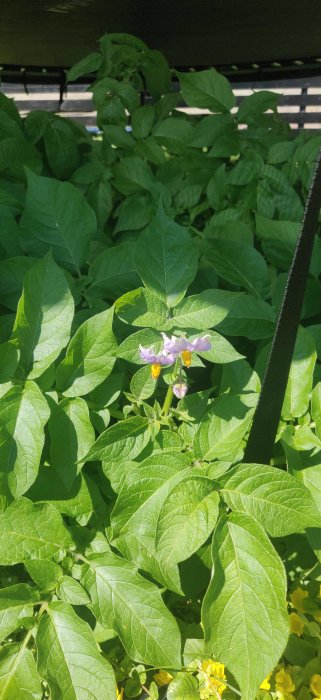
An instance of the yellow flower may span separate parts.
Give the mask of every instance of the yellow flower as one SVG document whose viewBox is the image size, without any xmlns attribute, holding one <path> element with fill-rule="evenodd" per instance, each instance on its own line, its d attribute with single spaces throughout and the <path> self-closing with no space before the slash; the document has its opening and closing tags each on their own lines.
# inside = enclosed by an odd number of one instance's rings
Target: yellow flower
<svg viewBox="0 0 321 700">
<path fill-rule="evenodd" d="M 164 670 L 160 670 L 160 671 L 156 673 L 153 677 L 156 683 L 159 687 L 168 685 L 173 678 L 171 674 Z"/>
<path fill-rule="evenodd" d="M 214 696 L 217 697 L 217 694 L 221 695 L 227 687 L 225 683 L 226 680 L 224 664 L 208 659 L 203 661 L 199 667 L 200 671 L 199 678 L 201 682 L 200 695 L 201 700 L 205 700 L 210 697 Z"/>
<path fill-rule="evenodd" d="M 300 637 L 303 633 L 304 627 L 304 623 L 297 613 L 293 612 L 289 615 L 290 621 L 290 631 Z"/>
<path fill-rule="evenodd" d="M 123 700 L 124 692 L 124 688 L 119 688 L 121 689 L 116 688 L 116 700 Z"/>
<path fill-rule="evenodd" d="M 302 588 L 298 587 L 294 592 L 290 594 L 290 598 L 293 606 L 296 610 L 300 612 L 304 612 L 304 605 L 303 603 L 304 599 L 308 597 L 308 591 L 302 589 Z"/>
<path fill-rule="evenodd" d="M 310 684 L 309 688 L 314 697 L 314 698 L 321 699 L 321 675 L 317 674 L 315 674 L 311 677 L 310 682 Z"/>
<path fill-rule="evenodd" d="M 270 672 L 268 675 L 261 684 L 260 686 L 260 690 L 270 690 L 271 685 L 270 685 L 269 681 L 272 674 Z"/>
<path fill-rule="evenodd" d="M 290 693 L 295 690 L 295 684 L 294 684 L 290 674 L 283 666 L 276 674 L 275 679 L 275 687 L 276 691 L 281 691 L 279 692 L 285 695 Z"/>
</svg>

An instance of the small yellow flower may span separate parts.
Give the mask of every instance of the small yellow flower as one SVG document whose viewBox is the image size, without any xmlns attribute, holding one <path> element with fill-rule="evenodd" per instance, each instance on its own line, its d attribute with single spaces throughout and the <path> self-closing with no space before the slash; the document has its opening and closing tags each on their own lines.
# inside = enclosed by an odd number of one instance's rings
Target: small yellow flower
<svg viewBox="0 0 321 700">
<path fill-rule="evenodd" d="M 314 698 L 321 699 L 321 675 L 317 674 L 315 674 L 311 677 L 310 682 L 310 684 L 309 688 L 314 697 Z"/>
<path fill-rule="evenodd" d="M 273 673 L 269 673 L 268 675 L 261 684 L 260 686 L 260 690 L 270 690 L 270 688 L 271 686 L 269 681 L 272 674 Z"/>
<path fill-rule="evenodd" d="M 124 688 L 119 688 L 121 689 L 116 688 L 116 700 L 123 700 L 124 692 Z"/>
<path fill-rule="evenodd" d="M 304 606 L 303 602 L 305 598 L 307 598 L 309 594 L 308 591 L 304 590 L 300 587 L 298 587 L 294 592 L 290 594 L 290 598 L 293 606 L 296 610 L 300 612 L 304 612 Z"/>
<path fill-rule="evenodd" d="M 283 666 L 276 674 L 275 679 L 275 689 L 281 693 L 285 695 L 290 693 L 295 690 L 295 684 L 294 684 L 290 674 Z"/>
<path fill-rule="evenodd" d="M 201 681 L 200 692 L 200 696 L 201 700 L 206 700 L 211 697 L 217 697 L 217 694 L 222 695 L 227 686 L 225 682 L 226 680 L 224 664 L 214 661 L 211 659 L 205 659 L 199 667 L 200 669 L 199 680 Z"/>
<path fill-rule="evenodd" d="M 160 687 L 168 685 L 173 678 L 171 674 L 164 670 L 160 670 L 160 671 L 156 673 L 153 677 L 157 685 Z"/>
<path fill-rule="evenodd" d="M 297 613 L 293 612 L 289 615 L 290 623 L 290 631 L 300 637 L 303 633 L 304 627 L 304 623 Z"/>
<path fill-rule="evenodd" d="M 182 358 L 183 362 L 186 367 L 190 367 L 192 360 L 192 352 L 189 350 L 183 350 L 181 353 Z"/>
</svg>

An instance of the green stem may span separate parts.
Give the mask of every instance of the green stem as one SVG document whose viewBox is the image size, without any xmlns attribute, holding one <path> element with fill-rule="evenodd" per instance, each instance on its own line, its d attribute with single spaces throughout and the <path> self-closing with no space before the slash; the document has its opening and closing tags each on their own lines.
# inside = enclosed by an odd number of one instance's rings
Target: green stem
<svg viewBox="0 0 321 700">
<path fill-rule="evenodd" d="M 173 387 L 169 386 L 167 391 L 162 409 L 162 415 L 167 416 L 171 407 L 174 394 L 173 393 Z"/>
</svg>

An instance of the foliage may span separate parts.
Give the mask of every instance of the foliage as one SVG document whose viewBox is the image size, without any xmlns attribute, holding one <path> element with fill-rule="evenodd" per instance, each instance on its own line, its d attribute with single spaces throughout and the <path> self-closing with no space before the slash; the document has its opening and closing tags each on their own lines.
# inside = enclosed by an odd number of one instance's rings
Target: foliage
<svg viewBox="0 0 321 700">
<path fill-rule="evenodd" d="M 316 239 L 302 318 L 271 466 L 241 463 L 252 418 L 321 136 L 293 135 L 277 113 L 277 96 L 266 91 L 248 96 L 237 111 L 230 83 L 214 70 L 176 75 L 181 92 L 171 90 L 171 73 L 163 56 L 130 35 L 109 35 L 102 38 L 99 49 L 69 71 L 70 81 L 95 71 L 92 89 L 100 135 L 92 137 L 80 124 L 49 113 L 35 112 L 21 119 L 12 100 L 0 97 L 0 211 L 2 222 L 0 245 L 1 362 L 0 367 L 0 496 L 0 700 L 74 700 L 148 697 L 173 700 L 205 698 L 321 698 L 321 566 L 321 381 L 321 243 Z M 178 109 L 182 99 L 190 106 L 210 109 L 206 116 L 190 116 Z M 151 96 L 143 105 L 140 96 L 144 90 Z"/>
</svg>

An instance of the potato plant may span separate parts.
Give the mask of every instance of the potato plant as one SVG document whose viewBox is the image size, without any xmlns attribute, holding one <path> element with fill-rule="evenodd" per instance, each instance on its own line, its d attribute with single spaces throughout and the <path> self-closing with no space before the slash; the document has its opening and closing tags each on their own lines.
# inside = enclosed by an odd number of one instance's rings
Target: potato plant
<svg viewBox="0 0 321 700">
<path fill-rule="evenodd" d="M 321 282 L 321 238 L 316 238 L 300 326 L 271 465 L 244 463 L 243 454 L 292 257 L 321 136 L 304 132 L 294 135 L 277 114 L 278 95 L 265 91 L 246 97 L 237 111 L 231 84 L 213 69 L 175 74 L 175 86 L 165 57 L 130 35 L 106 35 L 95 52 L 69 70 L 70 81 L 95 72 L 92 90 L 100 133 L 94 137 L 74 121 L 38 110 L 21 119 L 13 102 L 0 94 L 0 642 L 0 700 L 124 700 L 141 697 L 172 700 L 321 698 Z M 208 115 L 192 116 L 179 110 L 183 100 L 189 106 L 208 109 Z"/>
</svg>

